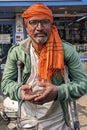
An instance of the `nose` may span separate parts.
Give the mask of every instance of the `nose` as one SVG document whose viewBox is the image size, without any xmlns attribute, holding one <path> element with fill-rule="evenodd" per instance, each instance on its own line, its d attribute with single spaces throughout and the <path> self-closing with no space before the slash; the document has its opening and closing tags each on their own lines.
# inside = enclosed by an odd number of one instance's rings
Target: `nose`
<svg viewBox="0 0 87 130">
<path fill-rule="evenodd" d="M 43 25 L 39 22 L 37 25 L 37 29 L 40 30 L 44 29 L 43 28 Z"/>
</svg>

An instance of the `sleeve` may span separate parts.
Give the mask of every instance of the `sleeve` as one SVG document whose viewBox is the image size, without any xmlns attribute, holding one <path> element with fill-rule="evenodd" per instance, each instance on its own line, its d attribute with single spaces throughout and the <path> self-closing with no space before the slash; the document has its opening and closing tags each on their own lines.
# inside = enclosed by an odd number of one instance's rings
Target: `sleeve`
<svg viewBox="0 0 87 130">
<path fill-rule="evenodd" d="M 73 101 L 79 98 L 85 94 L 87 93 L 87 76 L 84 68 L 81 62 L 77 52 L 76 52 L 72 46 L 68 45 L 67 44 L 65 48 L 64 46 L 64 51 L 65 59 L 68 70 L 69 79 L 70 81 L 64 84 L 61 84 L 58 88 L 58 96 L 59 100 L 69 100 Z"/>
<path fill-rule="evenodd" d="M 17 63 L 18 57 L 16 51 L 16 47 L 11 47 L 13 48 L 9 48 L 11 49 L 9 50 L 6 62 L 5 67 L 2 78 L 1 87 L 1 89 L 4 95 L 8 96 L 12 99 L 15 100 L 19 100 L 20 98 L 20 89 L 19 89 L 22 84 L 23 83 L 18 83 L 17 80 L 18 73 L 17 68 Z"/>
</svg>

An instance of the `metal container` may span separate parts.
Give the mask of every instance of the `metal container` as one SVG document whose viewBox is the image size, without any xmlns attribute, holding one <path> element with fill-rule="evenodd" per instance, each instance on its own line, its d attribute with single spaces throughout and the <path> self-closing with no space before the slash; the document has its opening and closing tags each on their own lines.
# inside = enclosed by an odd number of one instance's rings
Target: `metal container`
<svg viewBox="0 0 87 130">
<path fill-rule="evenodd" d="M 38 123 L 36 118 L 35 117 L 27 116 L 23 118 L 21 116 L 21 108 L 22 104 L 24 101 L 25 100 L 21 100 L 19 104 L 18 113 L 18 117 L 17 121 L 18 127 L 19 130 L 38 130 Z"/>
</svg>

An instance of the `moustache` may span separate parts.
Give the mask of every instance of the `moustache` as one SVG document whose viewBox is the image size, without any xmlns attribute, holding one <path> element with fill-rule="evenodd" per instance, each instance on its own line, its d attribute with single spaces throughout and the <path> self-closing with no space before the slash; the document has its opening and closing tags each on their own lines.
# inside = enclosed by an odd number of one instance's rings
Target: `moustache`
<svg viewBox="0 0 87 130">
<path fill-rule="evenodd" d="M 40 35 L 38 34 L 42 34 L 46 36 L 47 36 L 47 32 L 43 31 L 37 31 L 39 32 L 35 32 L 34 35 L 35 36 Z"/>
</svg>

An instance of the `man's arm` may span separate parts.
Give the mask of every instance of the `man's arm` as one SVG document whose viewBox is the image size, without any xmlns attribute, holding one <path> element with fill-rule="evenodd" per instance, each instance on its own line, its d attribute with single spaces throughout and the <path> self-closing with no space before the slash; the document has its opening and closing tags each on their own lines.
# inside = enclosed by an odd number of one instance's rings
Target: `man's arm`
<svg viewBox="0 0 87 130">
<path fill-rule="evenodd" d="M 5 68 L 3 74 L 2 80 L 1 87 L 3 94 L 10 97 L 11 99 L 15 100 L 19 100 L 20 96 L 19 95 L 19 89 L 21 85 L 21 82 L 20 85 L 17 81 L 18 72 L 17 71 L 17 60 L 16 47 L 13 48 L 13 46 L 9 51 L 5 66 Z"/>
<path fill-rule="evenodd" d="M 64 47 L 65 61 L 68 68 L 70 82 L 69 82 L 66 84 L 61 84 L 58 88 L 58 96 L 60 100 L 66 100 L 70 99 L 71 100 L 75 100 L 82 96 L 83 95 L 87 93 L 87 78 L 85 70 L 81 62 L 77 52 L 74 49 L 71 45 L 65 44 L 63 45 Z"/>
</svg>

